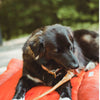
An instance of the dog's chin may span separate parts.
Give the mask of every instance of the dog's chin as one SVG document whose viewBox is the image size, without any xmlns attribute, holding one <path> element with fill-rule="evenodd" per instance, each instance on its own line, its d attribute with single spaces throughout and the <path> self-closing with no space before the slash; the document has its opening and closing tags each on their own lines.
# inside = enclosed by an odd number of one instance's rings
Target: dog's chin
<svg viewBox="0 0 100 100">
<path fill-rule="evenodd" d="M 62 69 L 64 72 L 68 72 L 67 71 L 72 69 L 76 69 L 77 68 L 70 66 L 65 65 L 67 66 L 65 66 L 56 62 L 57 61 L 52 60 L 48 60 L 46 63 L 46 64 L 42 61 L 46 61 L 43 59 L 41 60 L 37 60 L 39 61 L 41 65 L 45 66 L 48 70 L 49 71 L 54 71 L 55 73 L 59 73 Z"/>
<path fill-rule="evenodd" d="M 71 69 L 75 70 L 73 69 L 78 69 L 78 67 L 66 66 L 59 65 L 59 68 L 61 68 L 65 70 L 67 72 L 69 70 L 73 70 Z"/>
</svg>

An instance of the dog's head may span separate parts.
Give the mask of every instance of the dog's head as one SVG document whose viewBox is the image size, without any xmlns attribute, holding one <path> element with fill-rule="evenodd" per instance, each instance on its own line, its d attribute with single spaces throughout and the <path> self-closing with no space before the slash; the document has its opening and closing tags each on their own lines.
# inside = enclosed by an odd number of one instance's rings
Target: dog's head
<svg viewBox="0 0 100 100">
<path fill-rule="evenodd" d="M 48 26 L 44 27 L 44 29 L 37 31 L 35 35 L 33 35 L 30 39 L 30 44 L 29 44 L 32 51 L 34 52 L 35 56 L 35 60 L 39 61 L 42 63 L 40 64 L 45 64 L 49 62 L 50 61 L 52 61 L 56 63 L 61 66 L 62 66 L 67 69 L 73 69 L 78 68 L 78 62 L 75 56 L 74 55 L 74 46 L 72 33 L 70 29 L 68 27 L 57 24 L 54 25 L 50 26 Z"/>
</svg>

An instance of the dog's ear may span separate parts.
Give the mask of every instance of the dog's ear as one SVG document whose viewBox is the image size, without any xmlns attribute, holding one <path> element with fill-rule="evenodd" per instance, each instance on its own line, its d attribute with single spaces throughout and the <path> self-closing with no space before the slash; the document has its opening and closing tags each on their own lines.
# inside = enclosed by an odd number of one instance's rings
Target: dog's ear
<svg viewBox="0 0 100 100">
<path fill-rule="evenodd" d="M 70 33 L 73 38 L 73 32 L 71 28 L 70 27 L 66 27 L 68 32 Z"/>
<path fill-rule="evenodd" d="M 45 49 L 45 45 L 44 40 L 42 36 L 39 36 L 36 38 L 31 41 L 30 41 L 29 45 L 31 49 L 35 56 L 36 61 L 38 59 L 40 54 L 43 53 L 44 53 Z"/>
<path fill-rule="evenodd" d="M 67 34 L 72 42 L 73 42 L 73 37 L 74 37 L 72 29 L 70 27 L 66 27 L 68 34 Z"/>
</svg>

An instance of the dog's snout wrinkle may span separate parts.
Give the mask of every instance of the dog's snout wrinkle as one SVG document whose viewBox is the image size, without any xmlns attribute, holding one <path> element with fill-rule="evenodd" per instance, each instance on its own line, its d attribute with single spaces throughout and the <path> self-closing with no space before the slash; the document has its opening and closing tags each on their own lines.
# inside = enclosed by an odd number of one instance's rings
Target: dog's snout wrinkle
<svg viewBox="0 0 100 100">
<path fill-rule="evenodd" d="M 64 53 L 63 65 L 67 68 L 76 69 L 79 67 L 79 64 L 77 59 L 72 52 L 68 53 Z"/>
</svg>

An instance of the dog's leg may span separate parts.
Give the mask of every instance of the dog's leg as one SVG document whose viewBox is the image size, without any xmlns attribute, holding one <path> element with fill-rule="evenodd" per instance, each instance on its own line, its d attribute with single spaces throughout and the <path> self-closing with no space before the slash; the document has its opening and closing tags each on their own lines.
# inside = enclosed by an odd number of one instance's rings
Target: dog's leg
<svg viewBox="0 0 100 100">
<path fill-rule="evenodd" d="M 24 76 L 20 79 L 18 84 L 16 88 L 16 92 L 13 98 L 13 100 L 24 100 L 25 94 L 28 90 L 35 86 L 39 85 L 43 84 L 42 83 L 39 79 L 31 77 L 30 75 L 25 75 L 27 76 Z"/>
<path fill-rule="evenodd" d="M 59 100 L 71 100 L 71 99 L 66 97 L 62 98 L 61 99 L 61 96 Z"/>
<path fill-rule="evenodd" d="M 71 100 L 71 84 L 69 80 L 68 82 L 59 87 L 57 90 L 60 95 L 60 99 L 58 100 Z"/>
</svg>

